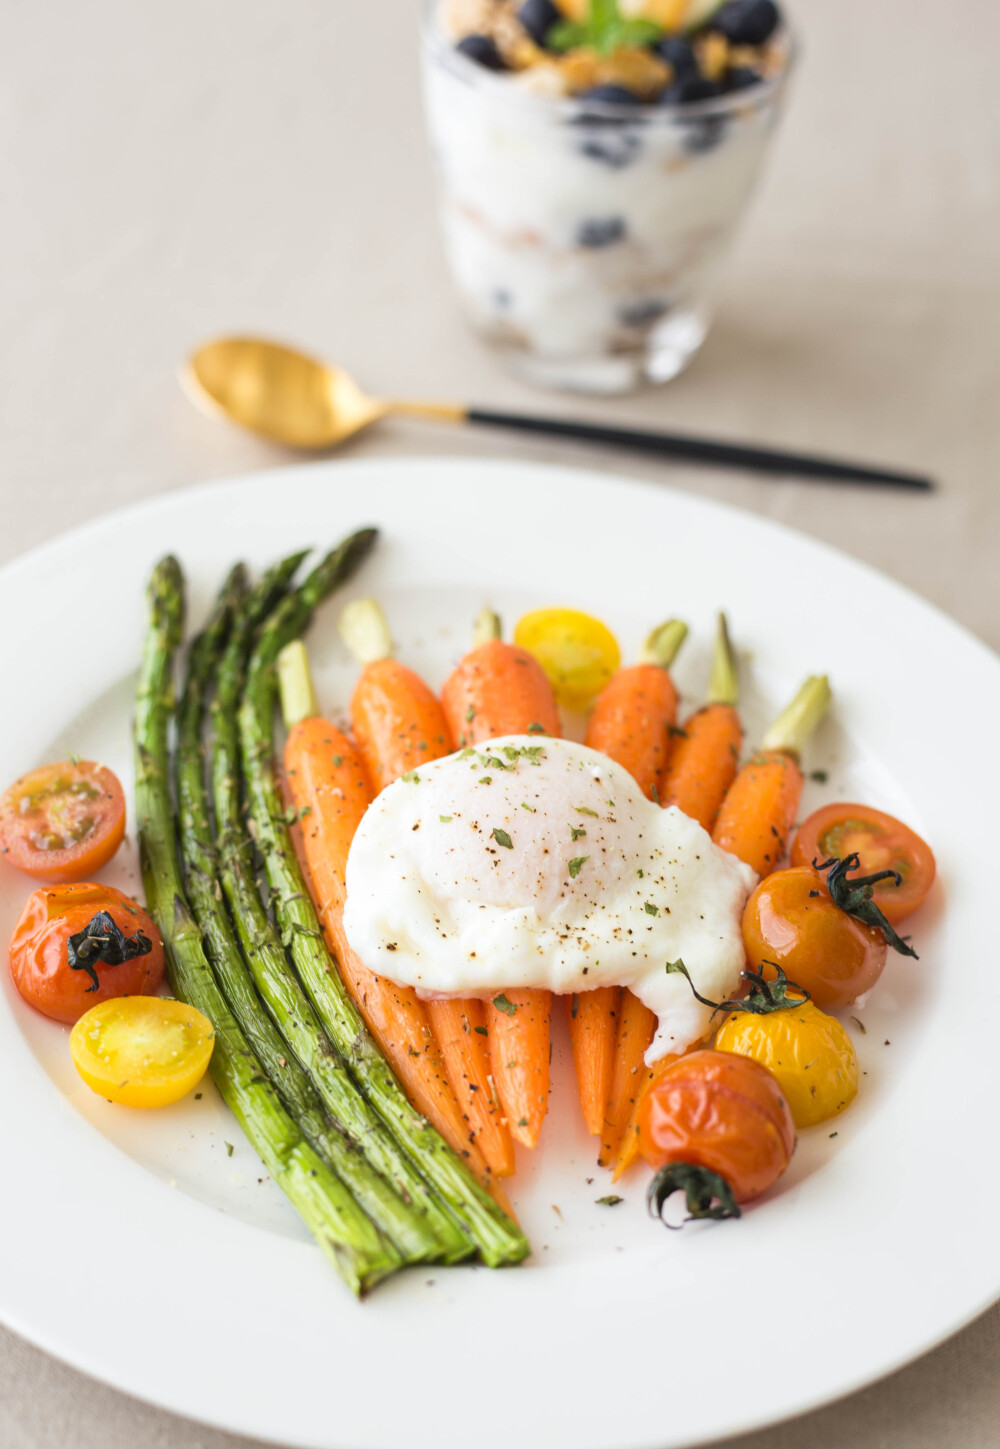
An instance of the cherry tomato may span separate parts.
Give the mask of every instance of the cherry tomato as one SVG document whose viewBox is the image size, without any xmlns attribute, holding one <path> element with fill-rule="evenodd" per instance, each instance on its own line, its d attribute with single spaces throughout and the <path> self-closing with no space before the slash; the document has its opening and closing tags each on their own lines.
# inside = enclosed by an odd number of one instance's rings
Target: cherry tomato
<svg viewBox="0 0 1000 1449">
<path fill-rule="evenodd" d="M 557 702 L 570 709 L 584 710 L 608 682 L 620 665 L 620 652 L 615 638 L 601 621 L 582 612 L 563 608 L 547 608 L 524 615 L 516 625 L 513 642 L 534 656 L 550 681 Z"/>
<path fill-rule="evenodd" d="M 873 898 L 888 920 L 896 925 L 921 906 L 935 878 L 936 862 L 930 847 L 911 829 L 891 815 L 867 806 L 851 803 L 834 803 L 821 808 L 808 817 L 799 829 L 791 853 L 791 864 L 806 866 L 814 861 L 859 854 L 861 873 L 869 874 L 886 869 L 896 870 L 903 879 L 899 887 L 888 881 L 875 885 Z"/>
<path fill-rule="evenodd" d="M 787 1167 L 797 1139 L 791 1110 L 774 1075 L 749 1057 L 716 1050 L 700 1050 L 683 1056 L 669 1066 L 641 1102 L 637 1116 L 640 1153 L 655 1170 L 679 1162 L 717 1174 L 727 1183 L 737 1203 L 746 1202 L 764 1192 Z"/>
<path fill-rule="evenodd" d="M 715 1048 L 753 1059 L 769 1070 L 777 1080 L 790 1107 L 796 1128 L 810 1127 L 841 1112 L 855 1098 L 858 1088 L 858 1065 L 852 1041 L 840 1021 L 820 1010 L 811 1000 L 796 1006 L 759 1014 L 744 1011 L 733 1013 L 716 1033 Z"/>
<path fill-rule="evenodd" d="M 159 988 L 164 972 L 163 942 L 155 923 L 130 897 L 110 887 L 87 883 L 39 888 L 29 897 L 10 941 L 10 970 L 17 991 L 31 1005 L 53 1019 L 71 1023 L 96 1004 L 114 997 L 152 994 Z"/>
<path fill-rule="evenodd" d="M 884 969 L 888 947 L 881 931 L 863 924 L 836 906 L 830 896 L 823 876 L 811 868 L 799 866 L 776 872 L 762 880 L 747 901 L 742 924 L 744 945 L 750 967 L 768 974 L 766 962 L 781 965 L 790 980 L 804 988 L 820 1008 L 828 1010 L 846 1006 L 874 985 Z"/>
<path fill-rule="evenodd" d="M 214 1029 L 209 1019 L 199 1011 L 179 1001 L 146 997 L 126 997 L 101 1003 L 84 1013 L 70 1034 L 70 1051 L 77 1071 L 92 1090 L 110 1101 L 134 1107 L 149 1108 L 173 1104 L 192 1090 L 203 1077 L 214 1048 Z"/>
<path fill-rule="evenodd" d="M 67 761 L 39 768 L 18 779 L 0 798 L 0 857 L 35 878 L 52 883 L 86 880 L 108 862 L 120 846 L 125 830 L 125 797 L 119 780 L 109 769 L 90 761 Z"/>
</svg>

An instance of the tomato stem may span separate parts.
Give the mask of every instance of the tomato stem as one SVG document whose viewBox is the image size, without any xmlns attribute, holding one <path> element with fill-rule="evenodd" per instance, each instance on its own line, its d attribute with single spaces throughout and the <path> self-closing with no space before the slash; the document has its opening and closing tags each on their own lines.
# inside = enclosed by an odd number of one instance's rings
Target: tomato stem
<svg viewBox="0 0 1000 1449">
<path fill-rule="evenodd" d="M 685 1220 L 740 1218 L 741 1210 L 726 1179 L 706 1167 L 683 1161 L 675 1161 L 660 1169 L 654 1177 L 647 1191 L 647 1204 L 651 1216 L 659 1217 L 666 1227 L 674 1227 L 663 1218 L 663 1210 L 668 1199 L 677 1191 L 684 1191 L 689 1218 Z"/>
<path fill-rule="evenodd" d="M 748 969 L 741 971 L 741 978 L 749 984 L 747 996 L 715 1003 L 698 992 L 683 961 L 679 959 L 674 962 L 667 962 L 665 969 L 668 974 L 682 974 L 687 980 L 696 999 L 703 1004 L 713 1007 L 713 1015 L 719 1011 L 736 1012 L 765 1015 L 775 1011 L 795 1008 L 810 1000 L 810 993 L 796 983 L 789 981 L 783 969 L 778 963 L 767 961 L 761 964 L 772 967 L 776 974 L 774 979 L 766 979 L 762 973 Z M 790 989 L 800 994 L 793 998 L 788 994 Z"/>
<path fill-rule="evenodd" d="M 891 878 L 897 887 L 902 884 L 902 876 L 896 870 L 888 869 L 865 876 L 856 876 L 848 880 L 848 872 L 860 870 L 860 856 L 856 852 L 843 858 L 831 857 L 824 861 L 812 861 L 814 869 L 827 872 L 827 888 L 835 905 L 863 924 L 882 933 L 887 944 L 899 953 L 918 960 L 918 955 L 905 939 L 899 936 L 884 914 L 872 898 L 875 885 Z"/>
<path fill-rule="evenodd" d="M 153 943 L 140 929 L 132 938 L 126 936 L 108 911 L 99 911 L 83 930 L 69 937 L 67 941 L 68 963 L 71 969 L 85 971 L 92 983 L 86 990 L 87 994 L 97 992 L 100 984 L 94 964 L 119 965 L 151 952 Z"/>
</svg>

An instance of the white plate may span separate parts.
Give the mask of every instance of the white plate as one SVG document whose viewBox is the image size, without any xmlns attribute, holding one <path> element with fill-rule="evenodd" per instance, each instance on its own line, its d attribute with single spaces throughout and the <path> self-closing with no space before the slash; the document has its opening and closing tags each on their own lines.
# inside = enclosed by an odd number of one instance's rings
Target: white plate
<svg viewBox="0 0 1000 1449">
<path fill-rule="evenodd" d="M 170 495 L 66 535 L 0 572 L 0 677 L 5 681 L 0 782 L 70 750 L 102 759 L 130 781 L 131 693 L 144 622 L 143 587 L 154 558 L 173 549 L 185 565 L 196 624 L 228 565 L 241 556 L 257 567 L 305 542 L 326 545 L 360 523 L 380 523 L 385 537 L 362 576 L 322 612 L 311 637 L 321 699 L 332 714 L 347 700 L 352 671 L 334 624 L 345 598 L 373 592 L 384 601 L 404 657 L 437 684 L 466 647 L 472 616 L 487 601 L 511 622 L 523 609 L 555 602 L 584 606 L 610 621 L 628 657 L 652 623 L 679 613 L 694 627 L 676 672 L 691 705 L 704 689 L 714 610 L 724 606 L 748 661 L 746 710 L 750 739 L 809 671 L 829 671 L 838 700 L 806 763 L 829 771 L 828 785 L 809 784 L 806 809 L 828 798 L 860 798 L 902 815 L 933 842 L 941 871 L 933 899 L 913 924 L 921 960 L 892 959 L 855 1035 L 864 1075 L 859 1100 L 840 1121 L 804 1134 L 786 1179 L 739 1222 L 667 1232 L 644 1214 L 642 1173 L 626 1184 L 621 1206 L 596 1206 L 609 1184 L 579 1123 L 561 1023 L 555 1033 L 553 1099 L 540 1153 L 520 1166 L 512 1194 L 536 1249 L 520 1271 L 432 1270 L 401 1275 L 358 1306 L 327 1267 L 206 1082 L 203 1098 L 156 1114 L 111 1107 L 88 1092 L 71 1070 L 64 1030 L 23 1007 L 5 977 L 0 1018 L 0 1318 L 40 1346 L 121 1389 L 212 1424 L 293 1445 L 375 1449 L 662 1449 L 750 1429 L 848 1393 L 928 1349 L 1000 1297 L 994 1062 L 980 1025 L 996 994 L 995 871 L 984 823 L 997 818 L 994 729 L 1000 695 L 998 660 L 938 612 L 862 566 L 773 524 L 681 494 L 584 473 L 517 465 L 420 462 L 305 466 Z M 0 867 L 0 934 L 9 935 L 30 882 Z M 110 881 L 138 887 L 132 847 L 108 871 Z"/>
</svg>

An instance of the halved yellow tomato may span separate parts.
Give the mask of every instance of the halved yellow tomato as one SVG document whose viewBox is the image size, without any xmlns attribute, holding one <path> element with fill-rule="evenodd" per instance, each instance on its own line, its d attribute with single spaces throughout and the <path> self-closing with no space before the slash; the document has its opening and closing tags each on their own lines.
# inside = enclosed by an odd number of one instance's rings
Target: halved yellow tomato
<svg viewBox="0 0 1000 1449">
<path fill-rule="evenodd" d="M 620 651 L 615 638 L 601 621 L 583 612 L 565 608 L 548 608 L 531 612 L 520 619 L 514 631 L 514 643 L 532 655 L 542 667 L 552 686 L 557 702 L 570 709 L 584 710 L 601 691 L 619 667 Z"/>
<path fill-rule="evenodd" d="M 209 1019 L 197 1010 L 177 1000 L 132 995 L 101 1002 L 78 1019 L 70 1035 L 70 1050 L 76 1070 L 93 1091 L 111 1101 L 141 1109 L 173 1104 L 192 1090 L 204 1075 L 214 1048 L 214 1029 Z"/>
</svg>

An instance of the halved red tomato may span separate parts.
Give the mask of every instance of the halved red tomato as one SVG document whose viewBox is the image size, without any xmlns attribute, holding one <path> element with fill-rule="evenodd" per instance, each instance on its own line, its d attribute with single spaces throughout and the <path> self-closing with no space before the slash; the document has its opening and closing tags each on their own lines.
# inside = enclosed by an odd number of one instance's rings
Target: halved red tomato
<svg viewBox="0 0 1000 1449">
<path fill-rule="evenodd" d="M 0 858 L 37 879 L 57 883 L 86 880 L 108 862 L 120 846 L 125 831 L 125 799 L 121 784 L 111 770 L 91 761 L 64 761 L 37 769 L 18 779 L 0 798 Z"/>
<path fill-rule="evenodd" d="M 868 874 L 887 869 L 895 870 L 902 878 L 899 887 L 890 880 L 874 886 L 873 898 L 889 921 L 896 924 L 911 914 L 922 904 L 934 880 L 936 868 L 934 855 L 924 840 L 894 816 L 865 805 L 844 802 L 826 805 L 809 816 L 799 829 L 791 851 L 791 865 L 808 867 L 813 861 L 847 857 L 856 853 L 860 858 L 860 873 Z"/>
</svg>

